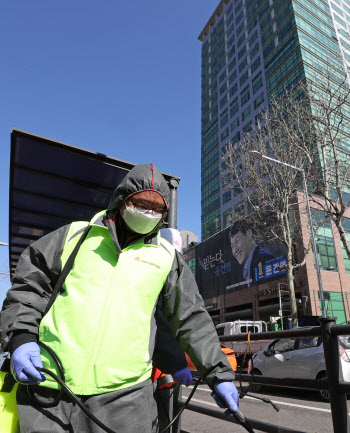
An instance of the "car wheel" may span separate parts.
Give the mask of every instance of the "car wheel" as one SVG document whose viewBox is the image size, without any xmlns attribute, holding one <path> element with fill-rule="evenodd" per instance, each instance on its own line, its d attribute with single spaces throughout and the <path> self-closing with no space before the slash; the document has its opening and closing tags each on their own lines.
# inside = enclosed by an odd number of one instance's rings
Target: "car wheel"
<svg viewBox="0 0 350 433">
<path fill-rule="evenodd" d="M 252 391 L 255 392 L 260 392 L 262 389 L 262 385 L 260 384 L 252 383 L 251 388 Z M 262 372 L 261 374 L 260 370 L 254 368 L 252 374 L 253 372 L 254 376 L 262 376 Z"/>
<path fill-rule="evenodd" d="M 330 401 L 329 394 L 328 390 L 320 390 L 319 393 L 323 401 L 329 402 Z M 321 372 L 317 377 L 316 379 L 323 380 L 327 380 L 327 376 L 326 372 Z"/>
</svg>

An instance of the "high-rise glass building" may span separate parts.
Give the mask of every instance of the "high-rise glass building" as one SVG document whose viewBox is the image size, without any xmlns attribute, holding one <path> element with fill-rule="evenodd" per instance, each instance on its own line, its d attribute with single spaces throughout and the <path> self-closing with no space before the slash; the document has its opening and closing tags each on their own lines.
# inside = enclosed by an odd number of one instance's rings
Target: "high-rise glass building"
<svg viewBox="0 0 350 433">
<path fill-rule="evenodd" d="M 238 188 L 227 192 L 221 184 L 220 169 L 220 157 L 229 141 L 234 144 L 239 141 L 245 132 L 249 132 L 261 109 L 265 107 L 270 96 L 279 94 L 292 85 L 303 79 L 322 80 L 325 72 L 335 84 L 341 82 L 345 79 L 350 67 L 350 0 L 222 0 L 200 34 L 199 39 L 202 43 L 202 67 L 201 168 L 202 241 L 225 228 L 245 212 L 245 205 Z M 343 143 L 350 151 L 350 135 L 348 143 Z"/>
</svg>

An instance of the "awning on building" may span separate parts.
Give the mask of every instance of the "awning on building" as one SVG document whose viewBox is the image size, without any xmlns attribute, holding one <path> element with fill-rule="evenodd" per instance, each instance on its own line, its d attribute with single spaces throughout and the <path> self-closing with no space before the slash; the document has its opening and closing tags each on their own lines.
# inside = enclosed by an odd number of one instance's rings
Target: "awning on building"
<svg viewBox="0 0 350 433">
<path fill-rule="evenodd" d="M 76 220 L 82 220 L 89 221 L 93 214 L 107 207 L 112 193 L 126 174 L 135 164 L 117 159 L 100 153 L 91 151 L 26 132 L 13 128 L 11 135 L 10 183 L 9 204 L 9 251 L 10 273 L 12 278 L 20 255 L 27 246 L 44 235 L 64 225 Z M 180 182 L 178 177 L 163 173 L 164 177 L 169 183 L 172 178 Z"/>
</svg>

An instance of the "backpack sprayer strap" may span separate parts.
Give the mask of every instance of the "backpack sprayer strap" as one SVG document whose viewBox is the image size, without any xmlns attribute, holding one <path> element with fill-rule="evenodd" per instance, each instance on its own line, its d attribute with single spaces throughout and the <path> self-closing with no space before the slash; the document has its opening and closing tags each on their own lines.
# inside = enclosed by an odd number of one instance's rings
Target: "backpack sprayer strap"
<svg viewBox="0 0 350 433">
<path fill-rule="evenodd" d="M 55 301 L 61 289 L 66 278 L 73 267 L 74 261 L 82 244 L 86 238 L 92 226 L 87 225 L 82 234 L 74 249 L 69 257 L 62 270 L 56 283 L 48 303 L 45 310 L 44 315 L 45 316 Z M 35 402 L 39 404 L 43 407 L 47 408 L 56 406 L 61 398 L 63 391 L 62 387 L 59 391 L 57 396 L 51 401 L 43 401 L 38 399 L 35 395 L 31 386 L 27 386 L 27 390 L 28 394 Z M 60 376 L 63 382 L 65 380 L 62 366 L 58 358 L 53 351 L 52 351 L 43 343 L 39 341 L 38 344 L 40 346 L 48 352 L 54 360 L 58 368 Z"/>
<path fill-rule="evenodd" d="M 44 315 L 45 316 L 53 304 L 56 299 L 58 294 L 61 289 L 64 282 L 67 276 L 73 267 L 74 261 L 78 253 L 80 247 L 84 241 L 88 234 L 92 226 L 87 225 L 82 234 L 79 240 L 64 266 L 57 281 L 48 303 L 45 310 Z"/>
</svg>

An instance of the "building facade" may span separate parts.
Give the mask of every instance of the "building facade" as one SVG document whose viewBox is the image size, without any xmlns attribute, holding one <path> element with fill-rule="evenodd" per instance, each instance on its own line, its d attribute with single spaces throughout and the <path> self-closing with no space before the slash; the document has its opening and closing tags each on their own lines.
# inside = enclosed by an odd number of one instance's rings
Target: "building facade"
<svg viewBox="0 0 350 433">
<path fill-rule="evenodd" d="M 203 281 L 199 274 L 205 269 L 203 246 L 208 245 L 207 261 L 214 257 L 223 257 L 217 252 L 212 252 L 210 247 L 226 228 L 247 214 L 247 206 L 238 187 L 228 191 L 224 188 L 220 171 L 220 160 L 229 143 L 238 143 L 259 117 L 260 111 L 268 106 L 269 98 L 279 95 L 303 79 L 323 83 L 326 77 L 334 87 L 350 79 L 350 0 L 221 0 L 200 34 L 202 63 L 201 76 L 201 195 L 202 243 L 186 252 L 185 256 L 195 275 L 209 312 L 218 321 L 250 318 L 255 320 L 260 319 L 272 322 L 280 316 L 281 304 L 288 318 L 288 290 L 284 276 L 279 275 L 244 288 L 232 288 L 226 283 L 218 289 Z M 313 209 L 313 220 L 322 222 L 317 235 L 318 250 L 327 314 L 337 316 L 337 323 L 346 323 L 350 318 L 349 300 L 350 292 L 350 264 L 335 227 L 328 219 L 324 220 L 320 210 Z M 303 319 L 302 324 L 313 323 L 320 314 L 319 289 L 313 257 L 310 253 L 305 264 L 295 275 L 299 317 Z M 345 153 L 350 154 L 350 134 L 345 131 L 343 141 L 339 144 Z M 349 209 L 343 221 L 345 229 L 350 236 L 350 214 Z M 306 220 L 303 231 L 304 241 L 309 235 Z"/>
<path fill-rule="evenodd" d="M 231 227 L 229 227 L 218 232 L 206 240 L 184 252 L 184 256 L 194 275 L 208 311 L 215 323 L 237 320 L 265 320 L 271 330 L 289 327 L 291 313 L 287 283 L 284 272 L 274 272 L 275 263 L 283 265 L 284 257 L 283 249 L 271 245 L 263 245 L 263 248 L 270 251 L 274 258 L 262 263 L 255 262 L 256 272 L 263 267 L 267 270 L 261 278 L 250 284 L 240 281 L 239 272 L 243 280 L 242 267 L 237 263 L 229 240 Z M 314 228 L 316 233 L 318 257 L 327 315 L 337 318 L 337 324 L 346 324 L 350 319 L 350 263 L 335 226 L 328 218 L 324 219 L 322 210 L 313 208 L 312 213 Z M 313 255 L 310 251 L 306 258 L 306 264 L 294 272 L 299 325 L 318 325 L 317 318 L 322 314 L 319 293 L 319 285 Z M 298 264 L 304 259 L 304 249 L 300 246 L 309 244 L 310 236 L 307 216 L 304 209 L 300 209 L 302 241 L 295 253 Z M 350 241 L 350 209 L 347 209 L 346 215 L 343 219 L 343 225 Z M 298 191 L 300 207 L 303 202 L 303 193 Z"/>
<path fill-rule="evenodd" d="M 327 1 L 323 0 L 222 0 L 200 34 L 198 39 L 202 42 L 201 167 L 201 201 L 202 241 L 228 226 L 247 210 L 238 188 L 227 192 L 222 185 L 220 173 L 220 158 L 229 142 L 233 144 L 240 141 L 244 133 L 248 132 L 262 109 L 266 107 L 270 96 L 279 94 L 297 82 L 306 78 L 312 80 L 322 80 L 325 70 L 332 81 L 336 84 L 344 80 L 350 65 L 350 0 Z M 349 150 L 350 139 L 342 144 Z"/>
</svg>

